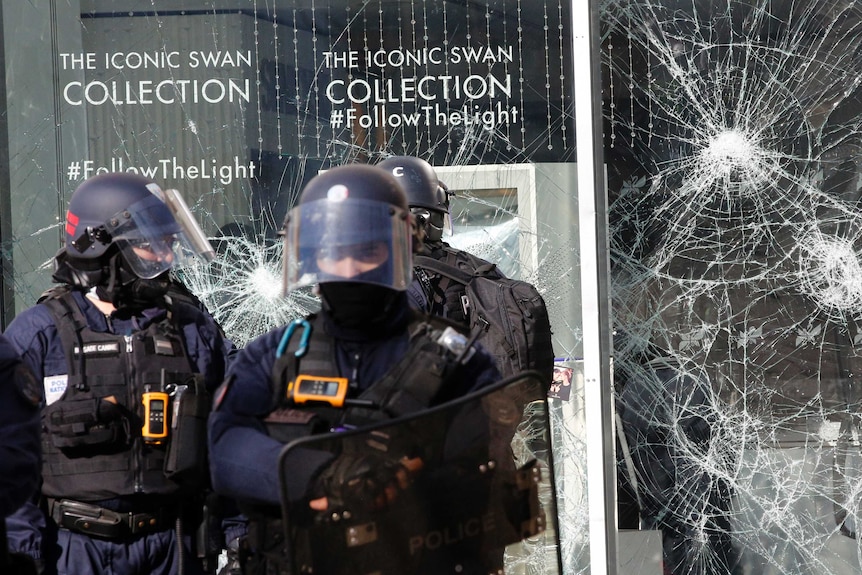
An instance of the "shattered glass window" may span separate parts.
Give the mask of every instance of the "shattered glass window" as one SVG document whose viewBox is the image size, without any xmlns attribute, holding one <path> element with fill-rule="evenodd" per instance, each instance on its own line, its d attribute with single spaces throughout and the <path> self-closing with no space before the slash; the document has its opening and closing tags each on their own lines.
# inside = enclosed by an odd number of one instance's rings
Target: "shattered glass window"
<svg viewBox="0 0 862 575">
<path fill-rule="evenodd" d="M 108 171 L 139 172 L 181 193 L 217 252 L 215 262 L 181 270 L 180 277 L 205 304 L 238 346 L 320 306 L 313 292 L 282 295 L 282 223 L 306 182 L 322 170 L 353 162 L 374 164 L 391 155 L 413 155 L 428 160 L 453 192 L 451 244 L 496 263 L 505 274 L 534 283 L 545 300 L 552 319 L 554 350 L 561 366 L 572 369 L 582 360 L 581 291 L 574 129 L 573 70 L 570 4 L 563 0 L 492 0 L 477 2 L 423 0 L 97 0 L 2 2 L 7 114 L 1 126 L 9 136 L 8 189 L 0 215 L 4 266 L 4 321 L 33 303 L 51 283 L 52 259 L 62 243 L 66 203 L 74 188 L 88 176 Z M 556 572 L 556 536 L 562 535 L 563 563 L 569 572 L 584 570 L 589 529 L 585 504 L 583 405 L 573 378 L 572 394 L 553 398 L 554 450 L 568 462 L 558 468 L 556 488 L 562 502 L 560 526 L 512 553 L 513 572 Z M 525 429 L 525 444 L 535 446 L 534 430 Z"/>
<path fill-rule="evenodd" d="M 617 404 L 625 450 L 620 449 L 621 527 L 656 529 L 663 534 L 665 572 L 679 574 L 768 573 L 772 574 L 859 573 L 862 554 L 857 535 L 860 509 L 859 427 L 860 315 L 860 104 L 859 77 L 862 10 L 858 2 L 812 1 L 609 1 L 602 3 L 602 35 L 605 157 L 608 168 Z"/>
</svg>

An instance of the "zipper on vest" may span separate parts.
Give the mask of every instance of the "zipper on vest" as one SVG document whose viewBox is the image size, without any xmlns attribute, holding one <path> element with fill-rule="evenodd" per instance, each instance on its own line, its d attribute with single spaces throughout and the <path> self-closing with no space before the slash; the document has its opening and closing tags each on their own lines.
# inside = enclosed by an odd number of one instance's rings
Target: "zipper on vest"
<svg viewBox="0 0 862 575">
<path fill-rule="evenodd" d="M 137 407 L 141 402 L 141 398 L 137 397 L 138 391 L 134 385 L 135 377 L 133 356 L 134 348 L 132 334 L 123 336 L 125 343 L 126 382 L 130 399 L 129 407 L 133 406 Z M 142 467 L 143 449 L 142 447 L 143 439 L 139 437 L 134 441 L 137 445 L 132 447 L 134 484 L 133 489 L 135 494 L 143 492 L 143 474 Z"/>
<path fill-rule="evenodd" d="M 350 380 L 349 385 L 352 389 L 358 389 L 358 375 L 361 358 L 361 352 L 354 352 L 351 357 L 352 361 L 352 367 Z"/>
</svg>

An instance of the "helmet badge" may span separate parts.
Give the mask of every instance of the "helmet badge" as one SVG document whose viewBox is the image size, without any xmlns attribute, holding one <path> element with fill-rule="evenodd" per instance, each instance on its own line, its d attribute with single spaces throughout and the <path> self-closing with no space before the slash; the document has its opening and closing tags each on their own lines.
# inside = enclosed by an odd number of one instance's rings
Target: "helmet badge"
<svg viewBox="0 0 862 575">
<path fill-rule="evenodd" d="M 66 221 L 66 233 L 70 236 L 74 237 L 75 232 L 79 221 L 79 217 L 70 211 L 68 211 Z"/>
<path fill-rule="evenodd" d="M 331 187 L 327 192 L 327 199 L 331 201 L 343 201 L 348 198 L 349 193 L 348 188 L 342 184 L 338 184 Z"/>
</svg>

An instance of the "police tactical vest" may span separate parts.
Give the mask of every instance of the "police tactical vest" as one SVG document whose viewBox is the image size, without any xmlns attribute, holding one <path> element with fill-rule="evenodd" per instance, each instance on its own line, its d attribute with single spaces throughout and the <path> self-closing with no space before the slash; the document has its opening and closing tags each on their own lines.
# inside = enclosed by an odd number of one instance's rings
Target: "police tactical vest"
<svg viewBox="0 0 862 575">
<path fill-rule="evenodd" d="M 454 398 L 454 390 L 448 384 L 457 379 L 458 367 L 470 357 L 473 343 L 460 326 L 441 318 L 415 314 L 408 327 L 410 345 L 405 355 L 378 380 L 360 393 L 349 393 L 346 406 L 338 408 L 325 405 L 294 406 L 287 398 L 287 387 L 299 374 L 326 378 L 340 376 L 332 338 L 324 332 L 322 318 L 316 315 L 309 316 L 310 334 L 304 352 L 297 358 L 296 353 L 301 344 L 301 335 L 298 331 L 287 343 L 284 352 L 275 362 L 272 372 L 275 409 L 266 419 L 269 432 L 275 438 L 285 443 L 297 438 L 334 429 L 352 429 L 413 413 Z"/>
<path fill-rule="evenodd" d="M 179 490 L 179 484 L 165 477 L 165 460 L 171 439 L 145 441 L 142 435 L 145 413 L 143 398 L 145 392 L 169 393 L 179 385 L 195 385 L 193 370 L 183 339 L 168 313 L 166 318 L 128 336 L 92 331 L 70 292 L 61 290 L 41 301 L 53 314 L 68 366 L 68 385 L 62 397 L 43 410 L 43 495 L 93 501 L 140 493 L 155 494 L 170 494 Z"/>
</svg>

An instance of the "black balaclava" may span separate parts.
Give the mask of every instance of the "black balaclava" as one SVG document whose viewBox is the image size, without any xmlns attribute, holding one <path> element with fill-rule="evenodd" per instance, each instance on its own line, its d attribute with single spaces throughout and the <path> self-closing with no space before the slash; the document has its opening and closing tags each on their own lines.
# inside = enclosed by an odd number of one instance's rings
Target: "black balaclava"
<svg viewBox="0 0 862 575">
<path fill-rule="evenodd" d="M 396 308 L 403 292 L 385 286 L 362 282 L 364 278 L 373 276 L 378 272 L 374 269 L 344 281 L 326 282 L 319 284 L 319 291 L 324 309 L 339 327 L 370 333 L 375 332 L 390 323 L 392 313 Z"/>
<path fill-rule="evenodd" d="M 324 310 L 329 314 L 337 325 L 346 328 L 372 332 L 379 326 L 385 324 L 389 315 L 394 308 L 395 303 L 402 292 L 381 285 L 350 282 L 328 282 L 319 286 Z"/>
</svg>

